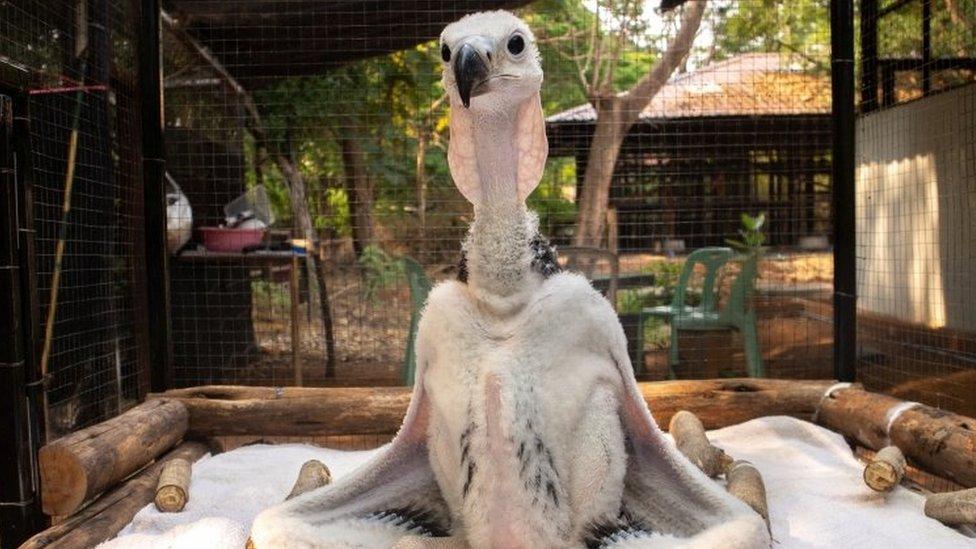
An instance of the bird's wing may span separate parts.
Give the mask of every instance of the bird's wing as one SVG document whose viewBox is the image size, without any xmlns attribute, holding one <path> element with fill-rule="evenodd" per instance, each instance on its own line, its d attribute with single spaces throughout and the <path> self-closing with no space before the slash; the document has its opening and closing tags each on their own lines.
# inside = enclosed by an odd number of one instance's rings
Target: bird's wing
<svg viewBox="0 0 976 549">
<path fill-rule="evenodd" d="M 740 548 L 769 547 L 769 534 L 762 518 L 746 505 L 729 494 L 686 459 L 664 435 L 652 417 L 637 385 L 627 352 L 626 339 L 617 319 L 608 317 L 607 324 L 613 325 L 611 355 L 623 381 L 619 413 L 626 440 L 628 460 L 622 509 L 652 535 L 644 543 L 627 547 L 709 547 Z"/>
<path fill-rule="evenodd" d="M 429 463 L 426 438 L 429 415 L 429 402 L 422 384 L 418 382 L 400 431 L 388 447 L 371 461 L 333 485 L 309 492 L 263 512 L 257 517 L 252 527 L 251 538 L 257 549 L 281 547 L 342 547 L 387 546 L 406 533 L 440 534 L 449 528 L 449 516 Z M 423 380 L 423 362 L 418 350 L 418 380 Z"/>
</svg>

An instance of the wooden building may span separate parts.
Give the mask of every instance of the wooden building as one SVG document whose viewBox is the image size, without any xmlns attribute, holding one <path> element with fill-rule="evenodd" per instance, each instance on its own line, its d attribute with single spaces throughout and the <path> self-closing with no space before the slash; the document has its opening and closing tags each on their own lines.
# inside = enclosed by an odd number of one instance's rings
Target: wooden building
<svg viewBox="0 0 976 549">
<path fill-rule="evenodd" d="M 676 77 L 659 91 L 625 139 L 614 175 L 610 203 L 618 212 L 619 248 L 624 251 L 651 251 L 680 241 L 687 248 L 719 244 L 737 235 L 742 213 L 767 212 L 769 245 L 796 246 L 806 237 L 827 236 L 830 231 L 830 83 L 828 70 L 799 57 L 770 53 L 742 54 Z M 596 115 L 594 109 L 588 103 L 548 117 L 547 121 L 551 157 L 575 157 L 579 187 L 583 176 Z"/>
</svg>

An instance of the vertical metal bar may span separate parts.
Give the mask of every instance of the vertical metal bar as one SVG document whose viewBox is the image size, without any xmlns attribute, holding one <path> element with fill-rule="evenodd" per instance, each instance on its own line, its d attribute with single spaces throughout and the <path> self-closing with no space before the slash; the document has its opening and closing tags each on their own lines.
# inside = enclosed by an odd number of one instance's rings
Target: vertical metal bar
<svg viewBox="0 0 976 549">
<path fill-rule="evenodd" d="M 41 511 L 39 495 L 40 491 L 39 466 L 36 457 L 47 435 L 43 429 L 46 422 L 46 411 L 43 406 L 45 386 L 45 381 L 41 372 L 39 356 L 40 340 L 40 297 L 38 288 L 33 167 L 31 152 L 31 130 L 29 112 L 29 103 L 26 99 L 14 102 L 14 148 L 17 185 L 20 279 L 22 302 L 22 318 L 25 364 L 25 379 L 29 432 L 31 478 L 33 489 L 33 504 L 30 511 L 34 520 L 32 532 L 40 531 L 47 523 Z"/>
<path fill-rule="evenodd" d="M 895 65 L 890 63 L 884 63 L 881 68 L 882 78 L 882 107 L 891 107 L 896 103 L 895 90 L 895 82 L 896 76 Z"/>
<path fill-rule="evenodd" d="M 15 548 L 32 534 L 36 528 L 35 478 L 33 472 L 33 446 L 31 438 L 31 418 L 28 411 L 26 379 L 27 358 L 23 321 L 18 223 L 18 205 L 13 144 L 13 102 L 10 96 L 0 94 L 0 404 L 0 506 L 0 548 Z"/>
<path fill-rule="evenodd" d="M 831 65 L 833 132 L 832 171 L 832 196 L 834 255 L 834 363 L 835 377 L 842 381 L 853 381 L 856 376 L 856 275 L 855 230 L 855 106 L 853 0 L 830 0 L 831 31 Z"/>
<path fill-rule="evenodd" d="M 861 113 L 868 113 L 878 108 L 878 0 L 861 0 L 860 7 L 860 36 L 861 58 Z"/>
<path fill-rule="evenodd" d="M 299 387 L 303 386 L 303 366 L 300 356 L 301 341 L 300 326 L 300 306 L 299 302 L 300 298 L 299 287 L 299 262 L 297 254 L 292 254 L 291 261 L 289 266 L 290 272 L 290 279 L 289 288 L 290 292 L 291 320 L 291 336 L 292 354 L 291 358 L 294 376 L 294 384 Z"/>
<path fill-rule="evenodd" d="M 145 244 L 147 283 L 147 306 L 149 313 L 150 369 L 151 387 L 153 391 L 165 390 L 171 386 L 172 375 L 171 360 L 172 355 L 168 265 L 168 254 L 166 246 L 166 226 L 164 122 L 161 50 L 160 0 L 144 0 L 141 4 L 139 43 L 139 78 L 142 112 L 142 140 L 145 216 Z"/>
<path fill-rule="evenodd" d="M 922 0 L 922 91 L 925 96 L 929 95 L 931 88 L 931 30 L 932 8 L 932 0 Z"/>
</svg>

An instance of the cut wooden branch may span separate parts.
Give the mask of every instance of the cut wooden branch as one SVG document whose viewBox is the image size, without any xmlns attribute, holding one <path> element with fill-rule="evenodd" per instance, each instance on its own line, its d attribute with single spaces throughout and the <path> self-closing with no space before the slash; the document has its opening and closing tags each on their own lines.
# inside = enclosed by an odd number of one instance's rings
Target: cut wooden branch
<svg viewBox="0 0 976 549">
<path fill-rule="evenodd" d="M 184 442 L 151 465 L 114 489 L 100 497 L 78 513 L 29 539 L 20 549 L 33 549 L 52 546 L 71 548 L 93 547 L 113 537 L 130 522 L 137 512 L 152 501 L 160 474 L 166 463 L 176 459 L 183 459 L 193 463 L 208 452 L 205 444 L 194 442 Z"/>
<path fill-rule="evenodd" d="M 738 460 L 731 463 L 726 471 L 727 487 L 728 492 L 747 504 L 765 520 L 767 528 L 770 529 L 768 506 L 765 487 L 760 473 L 752 464 L 746 461 Z"/>
<path fill-rule="evenodd" d="M 976 525 L 976 487 L 966 490 L 928 495 L 925 503 L 924 512 L 929 517 L 951 526 L 968 525 Z"/>
<path fill-rule="evenodd" d="M 72 514 L 86 502 L 146 465 L 179 442 L 187 431 L 188 415 L 186 408 L 175 399 L 158 399 L 146 402 L 114 418 L 58 439 L 42 447 L 39 452 L 42 504 L 43 511 L 48 515 L 67 516 Z"/>
<path fill-rule="evenodd" d="M 215 436 L 246 435 L 320 436 L 325 435 L 382 434 L 396 432 L 405 414 L 410 398 L 410 388 L 291 388 L 280 390 L 269 388 L 218 388 L 219 395 L 226 397 L 238 392 L 243 398 L 220 398 L 176 397 L 187 406 L 190 416 L 190 435 L 203 438 Z"/>
<path fill-rule="evenodd" d="M 866 466 L 863 474 L 864 482 L 872 489 L 879 492 L 889 491 L 900 483 L 905 473 L 906 461 L 900 449 L 895 446 L 887 446 L 879 451 Z"/>
<path fill-rule="evenodd" d="M 162 470 L 157 486 L 154 499 L 155 507 L 162 512 L 180 512 L 185 506 L 189 497 L 189 488 L 192 471 L 192 464 L 186 459 L 174 459 L 165 464 Z"/>
<path fill-rule="evenodd" d="M 687 458 L 707 475 L 714 478 L 724 473 L 727 467 L 732 463 L 732 459 L 722 450 L 712 445 L 707 438 L 703 424 L 695 415 L 682 409 L 672 417 L 669 426 L 669 431 L 673 437 L 677 447 Z"/>
<path fill-rule="evenodd" d="M 925 405 L 909 403 L 889 396 L 853 389 L 842 389 L 836 391 L 821 403 L 817 420 L 819 424 L 852 438 L 863 446 L 876 451 L 891 444 L 900 448 L 907 460 L 928 471 L 953 481 L 965 487 L 976 487 L 976 420 Z"/>
<path fill-rule="evenodd" d="M 331 474 L 326 465 L 315 459 L 306 461 L 302 466 L 297 479 L 290 493 L 285 499 L 289 500 L 300 495 L 320 487 L 325 486 L 331 483 Z"/>
<path fill-rule="evenodd" d="M 199 437 L 239 435 L 258 436 L 301 436 L 391 434 L 398 430 L 410 400 L 410 389 L 403 387 L 335 388 L 296 388 L 205 386 L 169 391 L 149 398 L 175 398 L 184 403 L 190 414 L 189 434 Z M 810 421 L 823 394 L 833 381 L 746 379 L 648 382 L 638 384 L 658 424 L 667 425 L 674 414 L 683 409 L 695 413 L 707 429 L 723 427 L 768 415 L 787 415 Z"/>
</svg>

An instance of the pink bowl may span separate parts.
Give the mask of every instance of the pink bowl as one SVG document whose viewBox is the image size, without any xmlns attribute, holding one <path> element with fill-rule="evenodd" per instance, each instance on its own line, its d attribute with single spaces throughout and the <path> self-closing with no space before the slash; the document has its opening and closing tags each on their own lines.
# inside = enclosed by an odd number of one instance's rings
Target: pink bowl
<svg viewBox="0 0 976 549">
<path fill-rule="evenodd" d="M 249 246 L 253 246 L 261 243 L 265 233 L 265 229 L 232 229 L 217 227 L 200 227 L 198 229 L 203 245 L 208 251 L 219 252 L 239 252 Z"/>
</svg>

